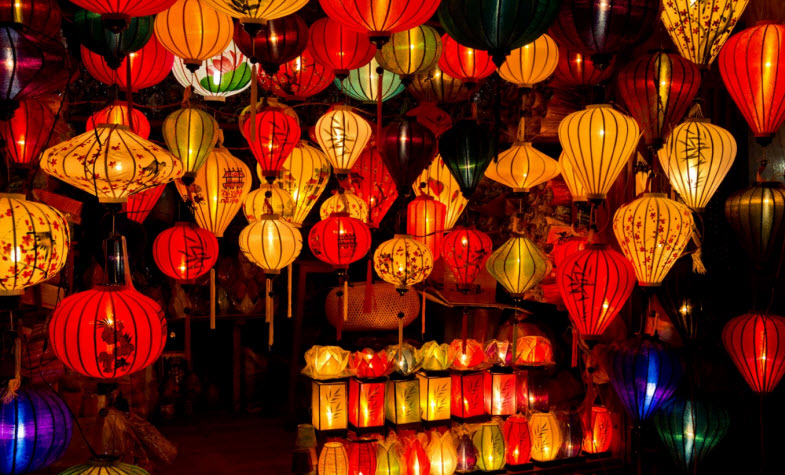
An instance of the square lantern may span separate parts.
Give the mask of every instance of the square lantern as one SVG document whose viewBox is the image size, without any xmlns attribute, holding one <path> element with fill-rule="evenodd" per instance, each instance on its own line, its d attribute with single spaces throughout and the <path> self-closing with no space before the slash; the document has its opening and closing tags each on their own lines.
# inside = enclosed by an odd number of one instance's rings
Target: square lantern
<svg viewBox="0 0 785 475">
<path fill-rule="evenodd" d="M 429 374 L 421 371 L 417 376 L 419 383 L 420 404 L 421 416 L 424 421 L 434 421 L 449 420 L 451 415 L 451 378 L 449 374 L 441 373 L 435 373 Z"/>
<path fill-rule="evenodd" d="M 349 382 L 349 423 L 356 428 L 365 428 L 380 427 L 384 425 L 385 415 L 385 386 L 386 382 L 384 379 L 364 380 L 353 378 Z"/>
<path fill-rule="evenodd" d="M 398 425 L 421 422 L 420 411 L 420 401 L 419 388 L 420 382 L 416 379 L 391 380 L 386 381 L 385 408 L 385 417 L 392 423 Z"/>
<path fill-rule="evenodd" d="M 485 415 L 484 398 L 483 373 L 479 371 L 473 372 L 454 372 L 451 376 L 451 415 L 464 419 Z"/>
<path fill-rule="evenodd" d="M 345 379 L 338 380 L 312 380 L 312 424 L 318 430 L 326 431 L 331 430 L 340 430 L 348 428 L 348 404 L 347 383 Z"/>
<path fill-rule="evenodd" d="M 505 416 L 517 413 L 517 395 L 516 374 L 512 372 L 490 371 L 484 372 L 484 393 L 485 413 L 494 416 Z"/>
</svg>

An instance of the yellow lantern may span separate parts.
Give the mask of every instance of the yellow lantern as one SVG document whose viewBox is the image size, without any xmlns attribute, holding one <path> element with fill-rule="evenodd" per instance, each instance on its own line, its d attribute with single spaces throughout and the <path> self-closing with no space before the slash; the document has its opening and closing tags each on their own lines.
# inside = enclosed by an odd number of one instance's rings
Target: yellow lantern
<svg viewBox="0 0 785 475">
<path fill-rule="evenodd" d="M 240 249 L 249 260 L 261 268 L 267 275 L 276 275 L 298 257 L 302 249 L 302 237 L 300 231 L 288 222 L 281 220 L 277 215 L 262 215 L 259 220 L 250 224 L 242 230 L 239 237 Z"/>
<path fill-rule="evenodd" d="M 558 454 L 563 440 L 562 430 L 556 415 L 550 412 L 546 413 L 535 412 L 530 415 L 528 424 L 530 433 L 531 451 L 530 455 L 532 460 L 543 462 L 554 460 Z"/>
<path fill-rule="evenodd" d="M 347 452 L 342 442 L 326 442 L 319 456 L 318 469 L 319 475 L 349 475 L 349 462 Z"/>
<path fill-rule="evenodd" d="M 516 142 L 510 148 L 500 154 L 497 161 L 491 163 L 484 173 L 486 177 L 512 188 L 514 192 L 529 192 L 533 187 L 559 176 L 559 163 L 533 147 L 531 142 L 525 142 L 525 118 L 520 119 Z"/>
<path fill-rule="evenodd" d="M 737 145 L 731 133 L 701 117 L 688 119 L 673 130 L 658 154 L 661 165 L 673 188 L 691 209 L 702 212 L 730 169 L 736 157 Z"/>
<path fill-rule="evenodd" d="M 245 199 L 243 205 L 243 211 L 249 223 L 259 220 L 263 215 L 272 214 L 277 215 L 286 220 L 290 219 L 294 211 L 294 206 L 293 201 L 289 193 L 275 184 L 270 184 L 262 182 L 257 190 L 252 191 Z"/>
<path fill-rule="evenodd" d="M 340 378 L 345 377 L 349 375 L 349 364 L 350 352 L 343 349 L 337 346 L 324 346 L 316 345 L 306 351 L 304 358 L 307 364 L 301 372 L 312 379 L 322 380 Z"/>
<path fill-rule="evenodd" d="M 175 183 L 178 191 L 183 199 L 192 202 L 196 221 L 199 226 L 210 231 L 218 237 L 223 237 L 223 233 L 242 206 L 251 186 L 252 179 L 250 170 L 243 161 L 235 157 L 224 147 L 216 147 L 196 174 L 193 184 L 186 186 L 180 179 Z"/>
<path fill-rule="evenodd" d="M 385 416 L 387 420 L 394 424 L 404 424 L 417 423 L 421 421 L 420 408 L 420 396 L 419 391 L 420 385 L 417 379 L 390 379 L 386 382 L 385 395 Z"/>
<path fill-rule="evenodd" d="M 445 216 L 445 232 L 452 229 L 468 204 L 468 200 L 463 195 L 460 190 L 459 184 L 450 171 L 444 163 L 440 155 L 437 155 L 431 163 L 420 175 L 415 181 L 412 186 L 416 195 L 423 193 L 434 198 L 441 203 L 446 206 L 447 210 Z"/>
<path fill-rule="evenodd" d="M 300 141 L 285 161 L 279 178 L 275 183 L 290 194 L 293 201 L 293 213 L 289 220 L 295 227 L 300 227 L 326 187 L 330 177 L 331 167 L 324 153 L 316 148 L 311 146 L 305 141 Z M 261 168 L 257 166 L 257 173 L 262 181 Z"/>
<path fill-rule="evenodd" d="M 534 41 L 514 50 L 506 56 L 505 61 L 498 70 L 500 77 L 506 81 L 524 88 L 530 88 L 535 84 L 546 80 L 555 70 L 558 64 L 559 54 L 557 43 L 548 35 L 544 34 Z"/>
<path fill-rule="evenodd" d="M 59 211 L 44 204 L 26 201 L 25 195 L 0 193 L 0 247 L 3 253 L 3 258 L 0 262 L 0 296 L 21 295 L 24 289 L 50 279 L 62 269 L 66 262 L 70 244 L 70 230 L 67 221 Z"/>
<path fill-rule="evenodd" d="M 484 397 L 485 413 L 492 416 L 506 416 L 515 414 L 517 411 L 517 376 L 512 370 L 504 371 L 490 370 L 483 373 Z"/>
<path fill-rule="evenodd" d="M 238 18 L 240 22 L 252 37 L 259 31 L 268 20 L 280 18 L 295 13 L 308 3 L 309 0 L 204 0 L 206 4 L 218 11 L 235 18 Z"/>
<path fill-rule="evenodd" d="M 212 152 L 218 140 L 222 133 L 216 120 L 209 114 L 203 110 L 191 107 L 186 107 L 170 114 L 164 119 L 162 131 L 164 139 L 171 153 L 182 161 L 185 171 L 185 178 L 193 178 Z"/>
<path fill-rule="evenodd" d="M 659 286 L 687 245 L 693 233 L 694 223 L 691 211 L 685 205 L 669 199 L 664 194 L 646 193 L 631 203 L 621 206 L 616 212 L 613 219 L 613 230 L 623 252 L 633 265 L 639 285 L 645 287 Z"/>
<path fill-rule="evenodd" d="M 421 372 L 416 375 L 419 382 L 420 410 L 422 419 L 428 421 L 449 420 L 451 415 L 451 379 L 450 375 L 444 372 L 431 373 L 425 372 Z"/>
<path fill-rule="evenodd" d="M 338 380 L 349 375 L 348 365 L 350 353 L 336 346 L 320 346 L 316 345 L 305 352 L 306 367 L 301 372 L 312 379 L 312 423 L 317 430 L 329 430 L 344 429 L 348 427 L 348 395 L 346 380 Z"/>
<path fill-rule="evenodd" d="M 452 363 L 452 359 L 455 355 L 451 354 L 449 350 L 450 345 L 446 343 L 439 344 L 437 341 L 431 341 L 424 343 L 420 350 L 420 356 L 422 360 L 422 369 L 429 371 L 447 371 Z"/>
<path fill-rule="evenodd" d="M 325 200 L 320 209 L 320 217 L 323 221 L 335 213 L 348 213 L 350 217 L 360 220 L 364 223 L 368 223 L 368 207 L 364 200 L 355 195 L 353 191 L 340 189 L 339 191 L 326 200 Z"/>
<path fill-rule="evenodd" d="M 427 448 L 427 452 L 430 463 L 430 475 L 452 475 L 455 471 L 457 467 L 457 450 L 455 441 L 451 432 L 447 431 L 440 435 L 438 431 L 432 431 L 430 438 L 430 442 Z"/>
<path fill-rule="evenodd" d="M 178 0 L 169 9 L 157 14 L 154 24 L 155 35 L 163 47 L 175 55 L 182 58 L 187 68 L 192 72 L 197 72 L 203 61 L 220 54 L 228 47 L 233 37 L 234 25 L 231 17 L 210 7 L 202 0 Z"/>
<path fill-rule="evenodd" d="M 394 435 L 390 435 L 386 440 L 379 440 L 377 444 L 376 461 L 377 459 L 376 475 L 403 475 L 405 472 L 405 465 L 402 460 L 402 448 L 400 443 Z"/>
<path fill-rule="evenodd" d="M 128 126 L 120 125 L 99 124 L 92 130 L 47 149 L 42 156 L 40 166 L 43 171 L 61 180 L 96 196 L 101 203 L 124 203 L 130 195 L 158 185 L 167 183 L 183 175 L 183 165 L 180 160 L 155 144 L 141 138 L 130 131 Z"/>
<path fill-rule="evenodd" d="M 471 86 L 458 79 L 452 77 L 442 72 L 437 64 L 427 71 L 416 74 L 412 77 L 412 81 L 407 88 L 410 93 L 419 101 L 451 103 L 463 102 L 469 99 L 476 90 L 476 86 Z"/>
<path fill-rule="evenodd" d="M 564 158 L 569 164 L 586 190 L 588 199 L 593 200 L 604 199 L 619 174 L 635 150 L 640 137 L 639 127 L 633 118 L 616 111 L 608 104 L 588 105 L 585 110 L 571 113 L 560 122 L 558 130 L 559 139 L 564 151 Z"/>
<path fill-rule="evenodd" d="M 378 246 L 374 254 L 374 268 L 378 276 L 383 280 L 394 285 L 400 294 L 404 294 L 411 286 L 423 281 L 430 275 L 433 265 L 433 260 L 430 250 L 423 244 L 416 241 L 409 235 L 395 235 L 393 239 L 386 241 Z"/>
<path fill-rule="evenodd" d="M 491 254 L 486 262 L 486 268 L 493 277 L 516 299 L 521 299 L 527 290 L 531 289 L 538 283 L 550 272 L 551 266 L 548 259 L 531 240 L 521 235 L 515 235 Z"/>
<path fill-rule="evenodd" d="M 401 76 L 405 80 L 416 74 L 427 71 L 437 63 L 442 52 L 442 44 L 440 35 L 433 27 L 422 25 L 412 29 L 392 34 L 389 39 L 376 54 L 376 61 L 386 70 Z"/>
<path fill-rule="evenodd" d="M 482 423 L 472 437 L 472 441 L 477 453 L 477 459 L 476 468 L 482 471 L 487 472 L 501 470 L 504 466 L 506 462 L 505 452 L 506 446 L 501 428 L 498 423 L 494 422 Z"/>
<path fill-rule="evenodd" d="M 587 193 L 570 162 L 565 159 L 565 154 L 561 153 L 558 161 L 559 167 L 559 171 L 567 186 L 572 196 L 572 202 L 583 202 L 587 201 Z"/>
<path fill-rule="evenodd" d="M 373 130 L 370 124 L 359 115 L 353 112 L 350 106 L 336 106 L 331 110 L 322 116 L 315 125 L 315 133 L 316 139 L 339 179 L 345 178 L 349 173 L 373 134 Z"/>
</svg>

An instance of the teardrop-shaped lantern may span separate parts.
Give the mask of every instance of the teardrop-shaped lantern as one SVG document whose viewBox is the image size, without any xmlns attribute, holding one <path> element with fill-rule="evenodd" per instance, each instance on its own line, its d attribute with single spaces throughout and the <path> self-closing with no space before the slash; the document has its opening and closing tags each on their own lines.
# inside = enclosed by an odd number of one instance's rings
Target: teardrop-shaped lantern
<svg viewBox="0 0 785 475">
<path fill-rule="evenodd" d="M 357 113 L 353 112 L 351 107 L 345 106 L 335 106 L 318 120 L 314 127 L 314 133 L 317 141 L 339 179 L 346 177 L 369 141 L 373 133 L 371 125 Z"/>
<path fill-rule="evenodd" d="M 394 285 L 399 293 L 405 293 L 412 286 L 424 281 L 431 273 L 433 266 L 433 258 L 427 246 L 416 241 L 407 235 L 395 235 L 393 239 L 384 242 L 377 247 L 373 257 L 374 268 L 378 276 L 383 280 Z"/>
<path fill-rule="evenodd" d="M 428 128 L 420 124 L 415 118 L 405 117 L 390 122 L 382 131 L 382 136 L 377 141 L 377 147 L 398 188 L 398 193 L 403 196 L 410 196 L 412 184 L 437 153 L 436 137 Z"/>
<path fill-rule="evenodd" d="M 550 255 L 554 265 L 557 269 L 570 257 L 575 254 L 584 250 L 588 247 L 588 236 L 580 235 L 574 235 L 570 236 L 560 236 L 554 243 Z"/>
<path fill-rule="evenodd" d="M 299 255 L 302 249 L 302 237 L 300 231 L 288 222 L 282 220 L 276 215 L 265 215 L 261 219 L 250 224 L 242 230 L 239 236 L 240 251 L 253 263 L 259 267 L 268 275 L 277 275 L 284 268 L 293 262 Z"/>
<path fill-rule="evenodd" d="M 172 153 L 181 160 L 185 171 L 184 176 L 188 178 L 193 178 L 212 152 L 221 133 L 218 123 L 210 114 L 203 110 L 193 107 L 186 107 L 177 110 L 168 115 L 163 123 L 162 130 L 165 142 Z"/>
<path fill-rule="evenodd" d="M 444 237 L 442 244 L 442 257 L 455 278 L 457 290 L 466 293 L 470 291 L 476 278 L 485 264 L 492 251 L 492 241 L 488 235 L 473 227 L 456 227 Z"/>
<path fill-rule="evenodd" d="M 60 31 L 62 17 L 62 13 L 57 0 L 44 0 L 28 1 L 24 2 L 12 0 L 5 0 L 0 6 L 0 22 L 16 23 L 27 27 L 32 30 L 52 38 L 57 37 Z"/>
<path fill-rule="evenodd" d="M 438 62 L 443 50 L 443 46 L 439 33 L 432 27 L 425 25 L 421 25 L 414 28 L 391 35 L 390 39 L 379 51 L 376 55 L 377 62 L 386 70 L 401 76 L 404 81 L 410 81 L 412 75 L 428 71 Z"/>
<path fill-rule="evenodd" d="M 249 193 L 243 203 L 243 212 L 249 223 L 259 220 L 265 215 L 274 214 L 290 222 L 294 211 L 294 203 L 289 193 L 276 184 L 261 183 L 259 188 Z"/>
<path fill-rule="evenodd" d="M 349 71 L 348 76 L 344 79 L 335 79 L 334 83 L 344 94 L 356 100 L 366 103 L 376 103 L 380 95 L 383 102 L 388 100 L 400 94 L 405 88 L 399 76 L 383 70 L 374 57 L 367 64 L 359 68 Z M 382 81 L 381 88 L 379 88 L 379 76 L 380 72 L 382 76 Z"/>
<path fill-rule="evenodd" d="M 530 88 L 535 84 L 546 80 L 555 70 L 559 62 L 559 48 L 555 41 L 547 35 L 543 34 L 531 43 L 525 45 L 510 52 L 506 57 L 505 61 L 498 69 L 499 76 L 506 81 L 523 88 Z"/>
<path fill-rule="evenodd" d="M 190 223 L 179 222 L 173 227 L 165 230 L 156 237 L 152 247 L 153 257 L 158 268 L 169 277 L 180 280 L 189 280 L 198 278 L 208 272 L 218 259 L 218 242 L 215 236 L 207 230 L 199 228 Z"/>
<path fill-rule="evenodd" d="M 490 56 L 486 51 L 478 50 L 461 45 L 454 39 L 447 34 L 442 35 L 443 52 L 438 61 L 438 65 L 443 72 L 468 84 L 473 84 L 495 72 L 495 66 Z"/>
<path fill-rule="evenodd" d="M 597 85 L 609 79 L 615 72 L 614 66 L 615 62 L 615 56 L 611 59 L 610 63 L 601 69 L 595 65 L 590 55 L 585 55 L 579 52 L 573 51 L 560 47 L 558 63 L 554 73 L 554 84 L 565 87 L 569 87 L 590 86 Z"/>
<path fill-rule="evenodd" d="M 742 247 L 756 266 L 760 269 L 775 267 L 781 258 L 783 240 L 785 240 L 785 186 L 779 182 L 762 182 L 734 193 L 725 201 L 725 215 Z"/>
<path fill-rule="evenodd" d="M 342 0 L 319 0 L 320 5 L 328 17 L 343 24 L 352 30 L 366 33 L 374 43 L 380 46 L 387 41 L 390 35 L 395 32 L 404 31 L 425 23 L 433 16 L 439 4 L 439 0 L 425 0 L 415 3 L 396 0 L 358 0 L 351 2 L 346 2 Z"/>
<path fill-rule="evenodd" d="M 226 98 L 240 93 L 248 89 L 254 79 L 251 66 L 235 42 L 231 41 L 226 49 L 217 55 L 204 61 L 199 68 L 192 72 L 182 58 L 176 57 L 172 67 L 172 74 L 180 85 L 184 87 L 193 87 L 193 91 L 202 96 L 208 101 L 224 102 Z"/>
<path fill-rule="evenodd" d="M 525 293 L 536 285 L 549 273 L 551 266 L 548 259 L 532 241 L 521 235 L 515 235 L 503 244 L 492 253 L 486 262 L 486 268 L 489 272 L 504 288 L 514 299 L 522 299 Z"/>
<path fill-rule="evenodd" d="M 117 85 L 123 89 L 129 89 L 129 73 L 130 75 L 130 89 L 135 92 L 156 85 L 165 79 L 173 68 L 174 55 L 165 49 L 154 35 L 147 42 L 140 50 L 128 54 L 122 61 L 118 69 L 112 69 L 102 56 L 92 52 L 84 47 L 80 47 L 82 62 L 89 74 L 100 82 L 109 85 Z"/>
<path fill-rule="evenodd" d="M 115 103 L 96 112 L 89 117 L 86 123 L 86 131 L 93 130 L 97 125 L 102 124 L 119 125 L 128 126 L 133 133 L 146 140 L 149 138 L 150 130 L 150 124 L 143 112 L 136 108 L 132 109 L 129 118 L 129 111 L 127 105 L 119 102 Z"/>
<path fill-rule="evenodd" d="M 297 58 L 306 48 L 308 44 L 308 27 L 304 20 L 298 14 L 292 14 L 268 21 L 262 30 L 253 35 L 240 26 L 235 25 L 233 40 L 241 52 L 250 59 L 251 63 L 261 63 L 263 70 L 271 75 L 278 73 L 280 65 Z"/>
<path fill-rule="evenodd" d="M 433 197 L 447 207 L 445 219 L 445 230 L 448 231 L 454 227 L 468 203 L 467 198 L 461 193 L 459 185 L 445 164 L 440 155 L 437 155 L 430 164 L 413 183 L 412 187 L 415 193 L 424 193 Z"/>
<path fill-rule="evenodd" d="M 673 401 L 654 416 L 654 424 L 660 439 L 667 449 L 678 467 L 686 473 L 694 473 L 703 460 L 727 434 L 730 424 L 730 414 L 725 408 L 709 400 L 693 399 L 678 399 Z"/>
<path fill-rule="evenodd" d="M 275 75 L 269 76 L 260 70 L 258 78 L 261 87 L 287 100 L 293 100 L 302 101 L 322 91 L 332 84 L 335 76 L 327 67 L 315 61 L 308 47 L 300 56 L 284 64 Z"/>
<path fill-rule="evenodd" d="M 562 151 L 558 161 L 560 174 L 564 180 L 572 197 L 572 202 L 584 202 L 588 200 L 586 191 L 570 161 L 565 158 L 565 155 Z"/>
<path fill-rule="evenodd" d="M 751 312 L 733 319 L 727 323 L 723 329 L 722 336 L 723 344 L 737 368 L 753 391 L 757 393 L 768 393 L 773 391 L 779 383 L 785 373 L 785 318 L 777 315 L 755 312 Z"/>
<path fill-rule="evenodd" d="M 393 177 L 390 173 L 375 146 L 369 146 L 363 152 L 353 167 L 351 173 L 351 183 L 355 195 L 363 200 L 368 208 L 368 224 L 373 228 L 378 228 L 382 220 L 398 196 L 398 192 Z"/>
<path fill-rule="evenodd" d="M 411 235 L 414 239 L 426 245 L 430 251 L 434 260 L 438 260 L 441 255 L 441 250 L 444 231 L 444 222 L 446 207 L 432 197 L 427 195 L 422 195 L 417 197 L 408 204 L 407 209 L 407 234 Z"/>
<path fill-rule="evenodd" d="M 419 101 L 446 103 L 453 103 L 462 102 L 468 99 L 476 90 L 478 86 L 471 86 L 458 79 L 443 73 L 437 64 L 431 69 L 425 72 L 416 74 L 412 77 L 412 81 L 407 90 Z"/>
<path fill-rule="evenodd" d="M 262 175 L 267 182 L 271 183 L 277 178 L 286 159 L 300 140 L 301 132 L 297 118 L 285 113 L 277 107 L 267 107 L 256 113 L 256 121 L 246 120 L 243 125 L 244 136 L 246 137 L 252 153 L 261 167 Z"/>
<path fill-rule="evenodd" d="M 527 142 L 525 138 L 525 119 L 520 120 L 516 141 L 509 149 L 499 154 L 498 160 L 491 162 L 485 172 L 485 176 L 497 182 L 512 188 L 514 192 L 529 192 L 533 187 L 550 180 L 559 175 L 559 165 L 557 161 L 534 148 L 531 142 Z"/>
<path fill-rule="evenodd" d="M 469 198 L 474 192 L 495 154 L 496 150 L 496 145 L 491 133 L 485 128 L 473 120 L 460 120 L 449 130 L 440 137 L 438 149 L 443 161 L 457 181 L 464 197 Z"/>
<path fill-rule="evenodd" d="M 47 144 L 55 122 L 55 117 L 48 105 L 34 99 L 29 99 L 20 102 L 19 107 L 15 110 L 11 119 L 6 121 L 0 121 L 0 135 L 5 143 L 4 149 L 6 157 L 16 166 L 27 167 L 37 167 L 41 153 Z"/>
<path fill-rule="evenodd" d="M 363 222 L 367 222 L 368 216 L 368 209 L 367 204 L 350 190 L 340 189 L 326 200 L 323 203 L 320 209 L 320 216 L 322 220 L 326 219 L 334 213 L 348 214 L 350 216 Z"/>
<path fill-rule="evenodd" d="M 376 49 L 367 36 L 351 29 L 341 23 L 330 18 L 323 18 L 314 22 L 309 29 L 310 52 L 318 62 L 329 69 L 337 76 L 343 78 L 349 75 L 349 71 L 360 68 L 368 64 L 376 53 Z"/>
<path fill-rule="evenodd" d="M 153 34 L 154 16 L 132 17 L 127 27 L 118 34 L 104 28 L 100 14 L 80 9 L 74 15 L 74 33 L 81 44 L 93 52 L 102 56 L 110 67 L 114 69 L 118 68 L 123 60 L 129 53 L 137 51 L 143 47 Z"/>
<path fill-rule="evenodd" d="M 711 304 L 713 300 L 713 286 L 709 276 L 698 274 L 692 271 L 692 259 L 685 257 L 679 259 L 663 281 L 657 292 L 657 300 L 661 305 L 670 320 L 676 328 L 682 340 L 686 343 L 694 343 L 708 336 L 708 326 L 714 319 L 714 313 Z"/>
<path fill-rule="evenodd" d="M 371 243 L 371 236 L 369 228 L 364 222 L 349 216 L 344 213 L 335 213 L 329 217 L 315 224 L 309 233 L 308 243 L 313 255 L 320 260 L 329 264 L 345 273 L 349 265 L 364 257 L 370 249 Z"/>
<path fill-rule="evenodd" d="M 127 202 L 122 204 L 122 210 L 126 215 L 127 218 L 141 224 L 143 223 L 153 209 L 163 193 L 166 185 L 162 184 L 144 190 L 129 196 Z"/>
<path fill-rule="evenodd" d="M 318 149 L 309 145 L 306 141 L 301 141 L 294 148 L 283 164 L 281 174 L 276 184 L 289 193 L 294 204 L 293 214 L 289 220 L 295 227 L 300 227 L 326 187 L 330 176 L 330 165 L 325 155 Z"/>
</svg>

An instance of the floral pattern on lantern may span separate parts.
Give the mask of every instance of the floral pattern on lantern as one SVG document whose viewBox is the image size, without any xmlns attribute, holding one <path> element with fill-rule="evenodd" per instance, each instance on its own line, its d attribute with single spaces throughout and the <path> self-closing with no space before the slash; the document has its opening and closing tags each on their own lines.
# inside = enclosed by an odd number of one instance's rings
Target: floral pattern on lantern
<svg viewBox="0 0 785 475">
<path fill-rule="evenodd" d="M 367 222 L 369 213 L 367 204 L 350 190 L 339 189 L 338 192 L 326 199 L 322 204 L 320 211 L 320 217 L 323 221 L 336 213 L 341 214 L 347 214 L 351 217 L 364 223 Z"/>
<path fill-rule="evenodd" d="M 172 69 L 173 76 L 182 87 L 193 87 L 194 92 L 202 96 L 208 101 L 224 102 L 226 98 L 241 93 L 250 87 L 253 79 L 251 68 L 246 57 L 240 50 L 233 40 L 226 49 L 214 56 L 203 61 L 195 72 L 191 72 L 182 58 L 175 58 Z"/>
<path fill-rule="evenodd" d="M 722 334 L 723 345 L 737 368 L 753 391 L 757 393 L 768 393 L 774 390 L 779 383 L 785 373 L 785 318 L 777 315 L 756 312 L 752 312 L 732 319 L 724 326 Z"/>
<path fill-rule="evenodd" d="M 551 266 L 550 262 L 547 258 L 532 241 L 521 235 L 516 235 L 508 240 L 492 253 L 486 262 L 486 270 L 510 293 L 512 297 L 518 299 L 522 298 L 526 292 L 537 284 L 550 272 Z"/>
<path fill-rule="evenodd" d="M 444 162 L 438 154 L 428 166 L 412 184 L 415 193 L 424 193 L 433 197 L 447 207 L 445 218 L 445 231 L 453 229 L 458 220 L 468 203 L 468 199 L 461 193 L 459 185 Z"/>
<path fill-rule="evenodd" d="M 614 433 L 613 423 L 611 415 L 606 407 L 594 405 L 591 409 L 590 419 L 588 426 L 584 427 L 584 434 L 582 447 L 584 452 L 591 454 L 595 454 L 607 452 L 610 448 L 613 441 Z"/>
<path fill-rule="evenodd" d="M 380 427 L 384 425 L 385 417 L 385 395 L 386 383 L 382 380 L 374 380 L 370 381 L 357 378 L 352 378 L 349 382 L 348 408 L 349 412 L 349 423 L 356 428 Z"/>
<path fill-rule="evenodd" d="M 294 206 L 293 215 L 288 220 L 297 227 L 301 226 L 307 216 L 326 187 L 329 179 L 331 169 L 326 157 L 321 151 L 302 140 L 294 148 L 283 164 L 280 176 L 276 181 L 277 185 L 290 194 Z"/>
<path fill-rule="evenodd" d="M 268 75 L 263 70 L 259 70 L 258 80 L 262 88 L 284 99 L 302 101 L 322 91 L 332 84 L 335 76 L 329 69 L 315 60 L 309 49 L 305 49 L 300 56 L 282 65 L 274 75 Z"/>
<path fill-rule="evenodd" d="M 472 227 L 456 227 L 445 236 L 442 244 L 443 250 L 442 257 L 456 281 L 456 286 L 459 291 L 464 292 L 470 291 L 476 278 L 481 271 L 492 251 L 492 241 L 488 235 Z"/>
<path fill-rule="evenodd" d="M 485 402 L 483 374 L 481 371 L 468 371 L 464 372 L 456 371 L 451 374 L 451 415 L 463 419 L 485 415 Z"/>
<path fill-rule="evenodd" d="M 547 462 L 555 459 L 559 452 L 563 439 L 563 433 L 559 422 L 555 414 L 550 412 L 535 412 L 530 415 L 528 423 L 531 446 L 530 459 L 540 462 Z"/>
<path fill-rule="evenodd" d="M 0 135 L 5 143 L 4 149 L 5 155 L 13 165 L 25 167 L 34 167 L 38 165 L 38 160 L 44 148 L 47 144 L 55 122 L 55 116 L 47 105 L 34 99 L 29 99 L 20 102 L 19 107 L 15 110 L 12 119 L 5 121 L 0 121 Z"/>
<path fill-rule="evenodd" d="M 485 176 L 497 182 L 512 188 L 514 192 L 529 192 L 533 187 L 550 180 L 559 175 L 559 163 L 533 147 L 531 143 L 525 141 L 525 119 L 521 118 L 519 125 L 516 142 L 507 150 L 501 153 L 496 161 L 492 162 L 485 171 Z"/>
<path fill-rule="evenodd" d="M 377 247 L 373 257 L 374 268 L 378 276 L 386 282 L 393 284 L 400 293 L 406 292 L 410 287 L 424 281 L 431 273 L 433 266 L 433 258 L 427 246 L 416 241 L 410 235 L 395 235 L 393 239 L 384 242 Z"/>
<path fill-rule="evenodd" d="M 506 81 L 523 88 L 530 88 L 535 84 L 546 80 L 555 70 L 559 62 L 559 48 L 555 41 L 547 35 L 545 33 L 532 42 L 514 50 L 507 55 L 505 61 L 498 70 L 500 77 Z"/>
<path fill-rule="evenodd" d="M 530 460 L 531 444 L 527 418 L 522 414 L 514 414 L 505 421 L 502 428 L 504 439 L 506 443 L 506 464 L 514 466 L 526 464 Z"/>
</svg>

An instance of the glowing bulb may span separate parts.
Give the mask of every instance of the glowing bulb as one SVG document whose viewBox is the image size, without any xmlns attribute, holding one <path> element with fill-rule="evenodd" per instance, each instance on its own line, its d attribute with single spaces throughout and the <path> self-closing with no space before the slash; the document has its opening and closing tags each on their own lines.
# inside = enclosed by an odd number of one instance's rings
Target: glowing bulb
<svg viewBox="0 0 785 475">
<path fill-rule="evenodd" d="M 220 71 L 216 69 L 217 70 L 214 70 L 212 77 L 212 81 L 215 86 L 219 86 L 220 84 L 221 79 L 220 75 Z"/>
</svg>

